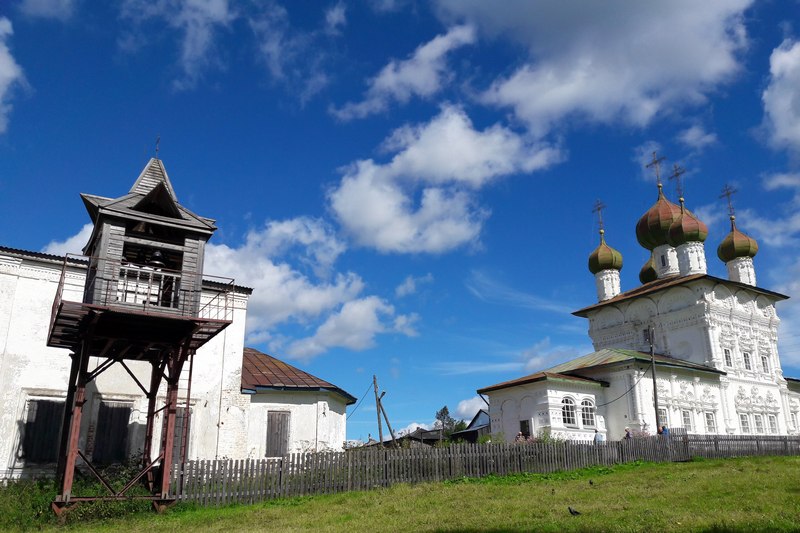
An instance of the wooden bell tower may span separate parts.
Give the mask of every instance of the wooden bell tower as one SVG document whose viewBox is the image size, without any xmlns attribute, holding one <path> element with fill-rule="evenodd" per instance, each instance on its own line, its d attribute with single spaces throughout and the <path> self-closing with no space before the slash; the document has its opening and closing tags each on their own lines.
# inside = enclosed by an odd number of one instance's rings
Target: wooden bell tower
<svg viewBox="0 0 800 533">
<path fill-rule="evenodd" d="M 155 508 L 159 510 L 174 501 L 169 490 L 171 468 L 175 460 L 173 446 L 180 377 L 187 361 L 191 361 L 197 349 L 229 325 L 232 317 L 232 280 L 203 282 L 204 245 L 216 229 L 213 220 L 196 215 L 179 204 L 161 159 L 153 158 L 148 163 L 128 193 L 116 199 L 85 194 L 81 195 L 95 227 L 83 253 L 88 259 L 88 269 L 82 302 L 63 298 L 66 259 L 52 311 L 48 345 L 69 349 L 72 361 L 60 442 L 57 476 L 62 490 L 51 506 L 57 515 L 80 501 L 125 499 L 127 491 L 141 480 L 148 485 Z M 113 365 L 121 365 L 143 392 L 148 402 L 143 459 L 140 471 L 118 492 L 104 480 L 81 448 L 81 425 L 88 384 Z M 75 467 L 85 468 L 96 476 L 109 493 L 100 495 L 72 495 Z M 141 380 L 131 369 L 130 361 L 146 362 L 150 369 L 149 380 Z M 154 442 L 154 422 L 158 413 L 164 413 L 159 444 Z M 159 402 L 159 390 L 165 385 L 166 395 Z"/>
</svg>

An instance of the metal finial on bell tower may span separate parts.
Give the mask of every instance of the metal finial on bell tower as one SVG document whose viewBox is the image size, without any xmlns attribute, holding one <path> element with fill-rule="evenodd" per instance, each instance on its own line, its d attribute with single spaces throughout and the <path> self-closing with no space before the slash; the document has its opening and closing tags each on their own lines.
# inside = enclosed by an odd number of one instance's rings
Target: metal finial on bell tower
<svg viewBox="0 0 800 533">
<path fill-rule="evenodd" d="M 158 159 L 159 159 L 160 144 L 160 135 L 158 135 L 155 144 L 155 158 Z"/>
</svg>

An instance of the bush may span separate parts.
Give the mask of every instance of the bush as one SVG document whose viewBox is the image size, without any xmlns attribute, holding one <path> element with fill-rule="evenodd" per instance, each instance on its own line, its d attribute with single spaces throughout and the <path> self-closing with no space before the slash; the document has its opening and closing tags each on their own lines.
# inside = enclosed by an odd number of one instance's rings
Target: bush
<svg viewBox="0 0 800 533">
<path fill-rule="evenodd" d="M 53 525 L 58 521 L 50 506 L 61 489 L 53 478 L 26 480 L 13 480 L 0 487 L 0 531 L 39 529 L 46 525 Z M 82 502 L 69 510 L 66 514 L 66 521 L 70 523 L 121 517 L 133 513 L 148 512 L 152 507 L 150 500 L 128 499 L 121 501 L 108 501 Z M 115 490 L 119 490 L 140 470 L 141 460 L 133 459 L 124 464 L 112 465 L 101 470 L 101 474 Z M 73 496 L 108 495 L 108 491 L 92 474 L 76 471 L 72 492 Z M 125 495 L 132 496 L 141 496 L 150 494 L 142 483 L 131 488 Z"/>
</svg>

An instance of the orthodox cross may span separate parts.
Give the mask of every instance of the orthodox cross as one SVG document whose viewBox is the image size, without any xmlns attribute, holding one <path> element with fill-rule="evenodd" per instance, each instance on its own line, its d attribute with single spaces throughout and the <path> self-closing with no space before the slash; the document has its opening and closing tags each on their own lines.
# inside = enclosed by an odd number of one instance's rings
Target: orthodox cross
<svg viewBox="0 0 800 533">
<path fill-rule="evenodd" d="M 731 199 L 734 194 L 738 192 L 737 189 L 733 188 L 727 183 L 722 190 L 722 192 L 719 196 L 719 198 L 727 197 L 727 199 L 729 210 L 729 215 L 734 217 L 734 208 L 732 203 L 732 199 Z"/>
<path fill-rule="evenodd" d="M 156 159 L 158 159 L 159 158 L 160 142 L 160 135 L 156 138 L 155 149 Z"/>
<path fill-rule="evenodd" d="M 594 204 L 592 212 L 597 213 L 598 217 L 598 221 L 600 230 L 604 232 L 604 226 L 602 216 L 602 211 L 606 206 L 602 201 L 598 199 Z"/>
<path fill-rule="evenodd" d="M 683 197 L 682 179 L 681 176 L 686 172 L 684 168 L 681 167 L 677 164 L 673 164 L 673 174 L 667 178 L 671 180 L 675 180 L 676 184 L 676 191 L 679 198 Z"/>
<path fill-rule="evenodd" d="M 660 166 L 661 162 L 667 158 L 663 157 L 658 157 L 656 152 L 654 151 L 652 155 L 652 161 L 646 165 L 646 168 L 653 168 L 656 176 L 657 185 L 661 186 L 660 170 Z"/>
</svg>

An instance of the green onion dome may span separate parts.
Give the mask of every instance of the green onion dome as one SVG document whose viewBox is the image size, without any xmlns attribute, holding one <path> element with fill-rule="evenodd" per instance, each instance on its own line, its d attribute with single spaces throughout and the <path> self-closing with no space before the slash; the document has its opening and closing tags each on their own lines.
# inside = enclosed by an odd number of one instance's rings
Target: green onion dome
<svg viewBox="0 0 800 533">
<path fill-rule="evenodd" d="M 735 225 L 735 216 L 730 215 L 731 225 L 731 231 L 724 239 L 719 246 L 717 252 L 719 258 L 726 263 L 736 258 L 753 257 L 758 253 L 758 245 L 756 241 L 737 229 Z"/>
<path fill-rule="evenodd" d="M 643 266 L 640 271 L 639 275 L 640 283 L 645 284 L 657 280 L 657 273 L 654 259 L 652 253 L 650 258 Z"/>
<path fill-rule="evenodd" d="M 650 251 L 661 245 L 667 244 L 667 238 L 669 230 L 672 225 L 680 216 L 681 212 L 679 207 L 670 201 L 664 196 L 662 184 L 658 183 L 658 198 L 656 202 L 639 220 L 636 227 L 636 234 L 639 244 Z"/>
<path fill-rule="evenodd" d="M 688 210 L 684 206 L 684 199 L 680 197 L 680 214 L 677 220 L 674 221 L 670 227 L 667 236 L 667 242 L 674 247 L 690 242 L 704 242 L 708 235 L 708 227 Z"/>
<path fill-rule="evenodd" d="M 611 269 L 620 271 L 623 264 L 623 259 L 621 253 L 606 244 L 604 237 L 604 230 L 600 229 L 600 245 L 589 255 L 588 266 L 591 273 L 596 274 L 601 271 Z"/>
</svg>

